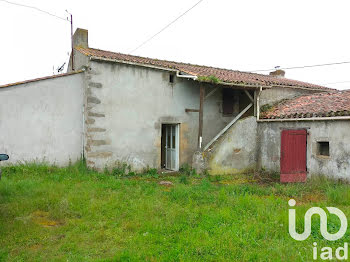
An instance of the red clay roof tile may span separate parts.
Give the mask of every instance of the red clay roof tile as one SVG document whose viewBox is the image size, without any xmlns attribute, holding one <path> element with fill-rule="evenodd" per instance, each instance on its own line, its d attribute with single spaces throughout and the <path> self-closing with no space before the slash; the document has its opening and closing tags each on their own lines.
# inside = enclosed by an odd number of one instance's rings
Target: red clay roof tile
<svg viewBox="0 0 350 262">
<path fill-rule="evenodd" d="M 350 90 L 346 90 L 344 91 L 338 91 L 326 93 L 318 93 L 310 95 L 297 97 L 297 98 L 285 101 L 273 107 L 267 111 L 260 114 L 261 119 L 275 119 L 298 118 L 323 117 L 342 116 L 350 116 Z"/>
<path fill-rule="evenodd" d="M 186 74 L 188 74 L 199 77 L 208 77 L 213 76 L 222 82 L 232 84 L 243 85 L 247 85 L 255 87 L 263 86 L 264 87 L 280 86 L 319 89 L 330 89 L 325 87 L 300 81 L 283 78 L 278 78 L 274 76 L 251 73 L 205 66 L 184 63 L 161 60 L 124 54 L 90 48 L 77 47 L 76 50 L 88 56 L 100 58 L 104 58 L 116 60 L 124 62 L 130 62 L 145 65 L 150 65 L 170 69 L 174 69 Z"/>
</svg>

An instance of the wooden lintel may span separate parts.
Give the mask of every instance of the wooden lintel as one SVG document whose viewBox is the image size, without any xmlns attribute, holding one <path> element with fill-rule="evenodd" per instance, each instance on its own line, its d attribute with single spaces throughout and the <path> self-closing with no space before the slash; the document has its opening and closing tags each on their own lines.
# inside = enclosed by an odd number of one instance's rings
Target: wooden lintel
<svg viewBox="0 0 350 262">
<path fill-rule="evenodd" d="M 185 112 L 189 113 L 190 112 L 199 112 L 199 109 L 187 109 L 186 107 Z"/>
<path fill-rule="evenodd" d="M 257 116 L 257 95 L 258 91 L 256 89 L 254 92 L 254 116 Z"/>
</svg>

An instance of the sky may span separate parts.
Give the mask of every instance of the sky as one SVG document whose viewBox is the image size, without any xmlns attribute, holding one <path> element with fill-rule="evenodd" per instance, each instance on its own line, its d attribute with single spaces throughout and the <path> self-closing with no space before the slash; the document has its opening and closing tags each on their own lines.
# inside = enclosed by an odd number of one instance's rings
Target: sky
<svg viewBox="0 0 350 262">
<path fill-rule="evenodd" d="M 282 68 L 290 67 L 350 61 L 350 1 L 346 0 L 282 0 L 203 0 L 202 2 L 146 44 L 131 54 L 168 60 L 246 71 L 273 69 L 276 65 Z M 131 0 L 97 1 L 63 0 L 57 1 L 45 0 L 8 0 L 16 3 L 33 6 L 49 12 L 63 18 L 69 16 L 65 10 L 73 14 L 73 24 L 74 30 L 79 27 L 89 30 L 89 47 L 124 53 L 129 53 L 200 0 Z M 0 34 L 1 40 L 0 85 L 50 75 L 57 74 L 57 68 L 68 62 L 70 49 L 70 25 L 68 21 L 56 18 L 33 9 L 12 5 L 0 0 Z M 286 77 L 339 89 L 350 89 L 350 62 L 349 64 L 286 70 Z M 264 75 L 269 71 L 262 71 Z"/>
</svg>

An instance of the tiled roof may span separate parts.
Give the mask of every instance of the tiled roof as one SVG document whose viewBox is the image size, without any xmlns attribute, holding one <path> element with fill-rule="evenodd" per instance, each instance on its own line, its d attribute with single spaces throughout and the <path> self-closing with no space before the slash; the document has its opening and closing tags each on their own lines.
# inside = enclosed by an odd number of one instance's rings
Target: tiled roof
<svg viewBox="0 0 350 262">
<path fill-rule="evenodd" d="M 299 118 L 322 117 L 345 116 L 350 116 L 350 90 L 345 91 L 341 91 L 326 93 L 318 93 L 310 95 L 297 97 L 297 98 L 285 101 L 273 107 L 265 112 L 261 113 L 261 119 L 276 119 Z"/>
<path fill-rule="evenodd" d="M 31 79 L 18 82 L 11 83 L 3 85 L 0 85 L 0 88 L 2 88 L 14 86 L 18 85 L 25 84 L 38 81 L 43 80 L 51 79 L 60 77 L 67 76 L 75 74 L 81 73 L 84 71 L 82 70 L 77 70 L 72 72 L 59 74 L 55 75 L 47 76 L 39 78 Z"/>
<path fill-rule="evenodd" d="M 209 77 L 213 77 L 224 83 L 242 85 L 246 85 L 256 87 L 262 86 L 264 87 L 283 86 L 288 87 L 320 89 L 327 89 L 326 87 L 285 78 L 279 78 L 274 76 L 251 73 L 205 66 L 176 62 L 154 59 L 130 55 L 90 48 L 76 47 L 76 50 L 88 56 L 117 60 L 123 62 L 135 63 L 143 65 L 150 65 L 168 69 L 174 69 L 179 71 L 184 74 L 187 74 L 199 77 L 199 80 L 204 80 Z"/>
</svg>

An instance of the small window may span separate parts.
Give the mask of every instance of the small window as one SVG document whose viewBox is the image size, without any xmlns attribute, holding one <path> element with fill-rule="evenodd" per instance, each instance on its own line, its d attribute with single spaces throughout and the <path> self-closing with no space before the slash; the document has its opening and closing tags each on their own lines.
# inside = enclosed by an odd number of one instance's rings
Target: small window
<svg viewBox="0 0 350 262">
<path fill-rule="evenodd" d="M 327 141 L 328 142 L 322 141 L 324 142 L 317 142 L 317 155 L 322 156 L 330 156 L 329 146 L 329 142 Z"/>
<path fill-rule="evenodd" d="M 171 74 L 169 76 L 169 81 L 170 83 L 174 83 L 174 76 L 175 75 Z"/>
</svg>

